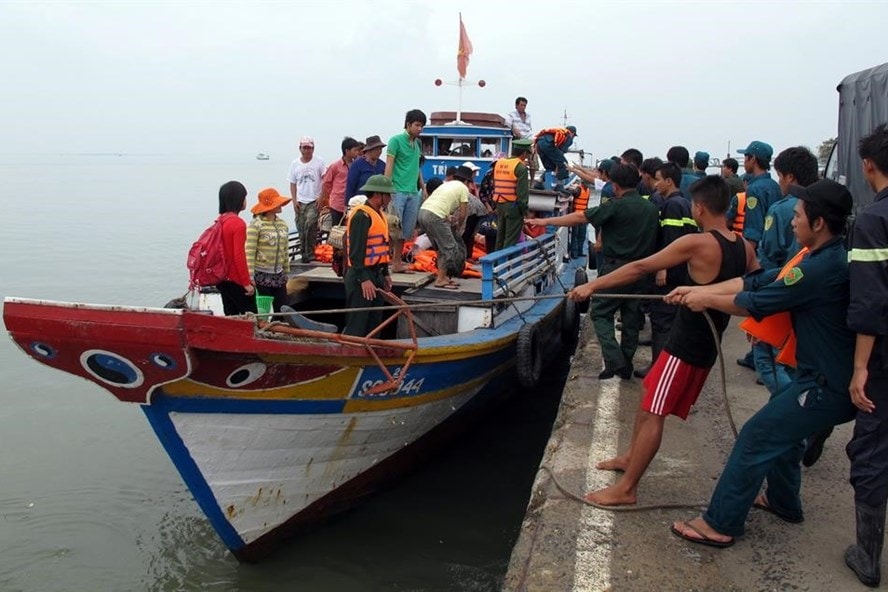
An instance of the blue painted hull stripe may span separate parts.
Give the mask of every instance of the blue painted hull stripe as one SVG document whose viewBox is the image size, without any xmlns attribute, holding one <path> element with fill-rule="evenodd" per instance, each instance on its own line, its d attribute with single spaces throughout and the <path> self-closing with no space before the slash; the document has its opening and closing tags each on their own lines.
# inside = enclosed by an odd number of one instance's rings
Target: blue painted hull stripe
<svg viewBox="0 0 888 592">
<path fill-rule="evenodd" d="M 204 477 L 189 453 L 171 420 L 167 411 L 156 405 L 147 406 L 143 405 L 142 408 L 155 433 L 197 502 L 226 546 L 234 553 L 245 546 L 244 541 L 225 517 Z"/>
</svg>

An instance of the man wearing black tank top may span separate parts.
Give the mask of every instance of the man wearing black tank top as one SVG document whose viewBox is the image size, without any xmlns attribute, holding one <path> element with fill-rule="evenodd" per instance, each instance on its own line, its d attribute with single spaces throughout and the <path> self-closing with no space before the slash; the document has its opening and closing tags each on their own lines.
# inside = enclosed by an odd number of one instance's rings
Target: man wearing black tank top
<svg viewBox="0 0 888 592">
<path fill-rule="evenodd" d="M 788 523 L 798 523 L 804 520 L 800 496 L 801 466 L 805 438 L 854 418 L 855 410 L 849 392 L 853 364 L 855 336 L 845 323 L 850 298 L 848 258 L 842 235 L 853 202 L 846 187 L 825 178 L 806 187 L 791 186 L 789 192 L 797 197 L 792 224 L 794 236 L 808 252 L 788 270 L 775 269 L 707 287 L 676 289 L 668 298 L 693 310 L 714 309 L 733 314 L 751 316 L 758 321 L 783 312 L 789 313 L 793 334 L 797 337 L 796 366 L 790 387 L 776 395 L 743 426 L 704 514 L 692 520 L 675 522 L 671 528 L 674 534 L 688 541 L 715 547 L 728 547 L 744 532 L 746 518 L 752 506 L 767 512 Z M 767 490 L 759 492 L 767 478 Z"/>
<path fill-rule="evenodd" d="M 681 307 L 664 347 L 644 381 L 645 395 L 639 408 L 629 449 L 624 454 L 597 464 L 597 469 L 623 471 L 623 475 L 613 486 L 587 494 L 585 499 L 600 505 L 635 505 L 638 483 L 659 449 L 666 416 L 670 414 L 686 419 L 717 357 L 717 347 L 704 315 Z M 644 259 L 628 263 L 611 273 L 574 288 L 567 296 L 574 301 L 584 301 L 600 291 L 628 284 L 661 270 L 685 264 L 691 281 L 701 286 L 742 276 L 746 271 L 757 267 L 753 247 L 727 229 L 725 213 L 729 205 L 729 189 L 723 178 L 714 174 L 691 184 L 691 214 L 703 232 L 679 237 L 659 252 Z M 729 315 L 710 311 L 720 336 L 728 324 Z"/>
</svg>

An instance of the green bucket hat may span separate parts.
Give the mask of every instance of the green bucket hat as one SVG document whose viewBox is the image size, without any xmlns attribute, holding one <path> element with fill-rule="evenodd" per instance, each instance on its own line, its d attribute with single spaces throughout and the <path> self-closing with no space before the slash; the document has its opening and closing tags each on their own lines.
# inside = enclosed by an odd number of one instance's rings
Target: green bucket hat
<svg viewBox="0 0 888 592">
<path fill-rule="evenodd" d="M 364 185 L 358 190 L 368 196 L 373 193 L 384 193 L 391 194 L 395 193 L 391 179 L 382 174 L 378 174 L 370 177 Z"/>
</svg>

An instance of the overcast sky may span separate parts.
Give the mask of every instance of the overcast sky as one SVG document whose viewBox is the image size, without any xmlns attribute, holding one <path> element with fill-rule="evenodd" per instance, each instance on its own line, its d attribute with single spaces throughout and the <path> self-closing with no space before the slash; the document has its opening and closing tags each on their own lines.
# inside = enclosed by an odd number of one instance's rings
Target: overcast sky
<svg viewBox="0 0 888 592">
<path fill-rule="evenodd" d="M 315 2 L 0 2 L 0 154 L 111 152 L 252 156 L 261 151 L 289 163 L 301 135 L 313 135 L 324 160 L 338 157 L 341 137 L 379 134 L 384 140 L 401 130 L 406 109 L 455 110 L 456 88 L 433 86 L 434 78 L 455 79 L 459 11 L 474 46 L 467 77 L 489 84 L 464 91 L 463 110 L 508 113 L 517 94 L 527 96 L 535 129 L 561 124 L 564 112 L 579 131 L 579 146 L 601 158 L 634 145 L 648 155 L 662 155 L 675 143 L 723 157 L 754 138 L 770 142 L 777 150 L 800 143 L 815 149 L 823 139 L 836 135 L 837 83 L 846 75 L 888 60 L 884 29 L 888 19 L 888 2 L 618 2 L 542 0 L 538 2 L 351 0 Z"/>
</svg>

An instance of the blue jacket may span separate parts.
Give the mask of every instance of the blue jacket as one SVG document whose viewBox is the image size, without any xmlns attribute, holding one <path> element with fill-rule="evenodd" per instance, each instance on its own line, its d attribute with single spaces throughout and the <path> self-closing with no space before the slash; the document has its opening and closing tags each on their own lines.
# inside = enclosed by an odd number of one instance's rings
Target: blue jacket
<svg viewBox="0 0 888 592">
<path fill-rule="evenodd" d="M 757 246 L 757 257 L 762 267 L 766 270 L 777 268 L 781 268 L 800 250 L 800 246 L 796 240 L 791 225 L 797 198 L 790 195 L 779 200 L 770 207 L 765 218 L 762 236 Z"/>
<path fill-rule="evenodd" d="M 782 198 L 782 192 L 777 182 L 772 179 L 768 173 L 764 173 L 751 179 L 747 185 L 746 198 L 746 209 L 743 234 L 744 238 L 757 243 L 761 240 L 764 229 L 764 219 L 770 207 Z"/>
<path fill-rule="evenodd" d="M 377 163 L 374 167 L 364 157 L 358 157 L 350 164 L 346 184 L 345 196 L 346 202 L 353 196 L 358 194 L 360 189 L 372 175 L 380 174 L 384 174 L 385 170 L 385 161 L 381 159 L 377 159 Z"/>
<path fill-rule="evenodd" d="M 778 312 L 788 311 L 797 340 L 797 370 L 793 378 L 800 392 L 818 386 L 838 394 L 847 395 L 853 368 L 853 357 L 856 337 L 845 322 L 850 298 L 848 256 L 841 237 L 836 237 L 819 249 L 810 253 L 781 279 L 776 281 L 779 268 L 747 276 L 744 281 L 744 290 L 735 297 L 735 304 L 748 310 L 756 320 Z"/>
</svg>

